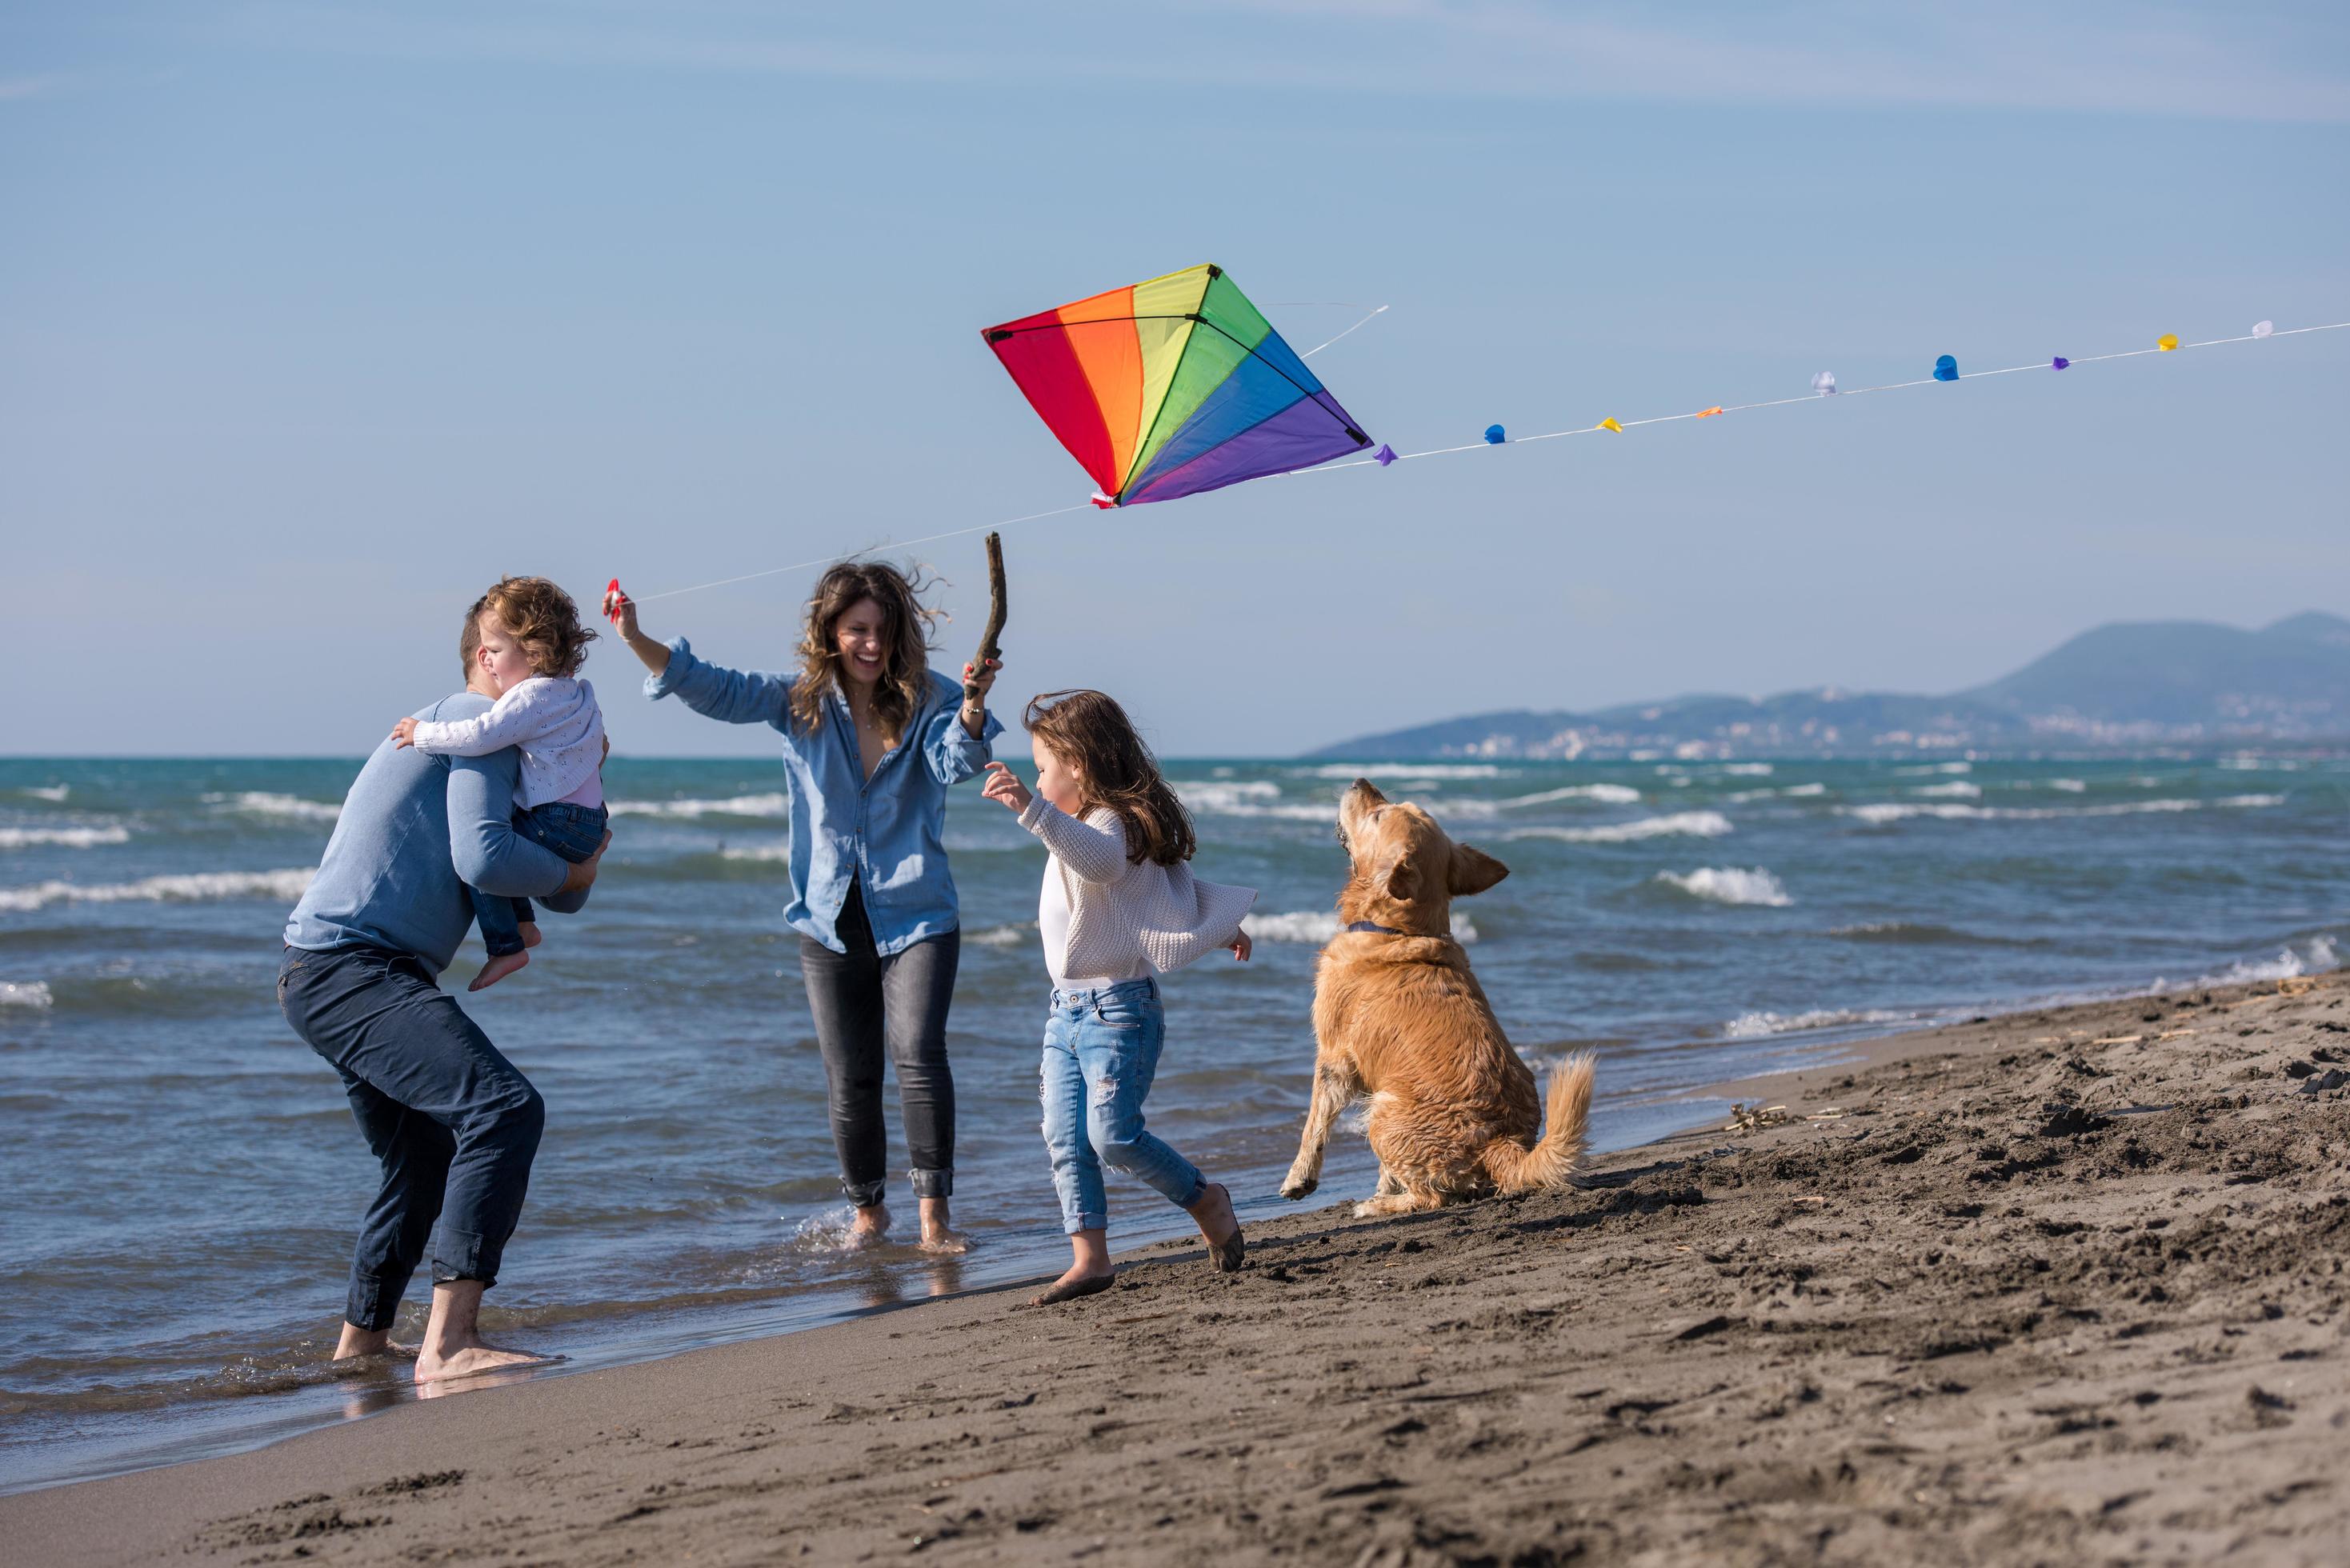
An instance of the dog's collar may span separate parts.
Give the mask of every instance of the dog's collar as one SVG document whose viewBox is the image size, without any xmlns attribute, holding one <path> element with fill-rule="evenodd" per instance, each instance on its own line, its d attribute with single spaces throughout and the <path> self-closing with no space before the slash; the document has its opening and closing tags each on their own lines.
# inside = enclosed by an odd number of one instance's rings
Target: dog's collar
<svg viewBox="0 0 2350 1568">
<path fill-rule="evenodd" d="M 1400 936 L 1406 933 L 1397 929 L 1367 920 L 1357 920 L 1347 924 L 1343 929 L 1347 933 L 1377 933 Z"/>
</svg>

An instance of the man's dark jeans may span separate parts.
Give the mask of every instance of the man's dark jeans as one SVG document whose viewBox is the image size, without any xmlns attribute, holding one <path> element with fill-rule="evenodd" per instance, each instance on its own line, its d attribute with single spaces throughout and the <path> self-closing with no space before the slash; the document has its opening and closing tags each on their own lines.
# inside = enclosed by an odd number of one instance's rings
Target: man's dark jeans
<svg viewBox="0 0 2350 1568">
<path fill-rule="evenodd" d="M 555 802 L 516 812 L 513 820 L 516 833 L 577 866 L 594 857 L 601 845 L 608 820 L 608 808 Z M 498 957 L 522 951 L 525 945 L 520 934 L 520 923 L 536 920 L 529 899 L 496 897 L 469 886 L 467 890 L 473 906 L 480 932 L 490 956 Z"/>
<path fill-rule="evenodd" d="M 404 1291 L 429 1244 L 434 1282 L 471 1280 L 492 1285 L 523 1205 L 545 1116 L 540 1094 L 439 986 L 425 962 L 412 955 L 366 945 L 324 950 L 287 949 L 276 985 L 281 1009 L 295 1032 L 339 1071 L 359 1130 L 383 1168 L 380 1189 L 361 1222 L 345 1312 L 350 1324 L 373 1331 L 390 1327 Z"/>
<path fill-rule="evenodd" d="M 959 931 L 929 938 L 888 957 L 879 956 L 858 886 L 853 882 L 835 929 L 849 951 L 842 955 L 803 935 L 800 943 L 805 985 L 827 1077 L 829 1106 L 844 1193 L 859 1208 L 881 1201 L 887 1187 L 887 1135 L 882 1114 L 881 1089 L 885 1052 L 895 1071 L 916 1196 L 944 1198 L 951 1194 L 955 1129 L 954 1087 L 946 1052 L 945 1025 L 959 961 Z"/>
</svg>

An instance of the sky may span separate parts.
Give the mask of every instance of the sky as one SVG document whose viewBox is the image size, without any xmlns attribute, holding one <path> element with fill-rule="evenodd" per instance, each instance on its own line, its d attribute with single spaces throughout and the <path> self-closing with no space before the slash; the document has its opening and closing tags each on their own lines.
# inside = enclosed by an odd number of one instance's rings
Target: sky
<svg viewBox="0 0 2350 1568">
<path fill-rule="evenodd" d="M 1312 362 L 1360 423 L 1401 452 L 1804 393 L 1820 369 L 1848 388 L 1920 377 L 1941 352 L 1979 369 L 2350 319 L 2350 13 L 2328 5 L 1578 5 L 1409 0 L 804 7 L 703 0 L 524 0 L 501 5 L 16 0 L 0 19 L 0 535 L 10 597 L 0 752 L 354 755 L 456 681 L 462 610 L 499 573 L 544 573 L 588 601 L 615 575 L 640 597 L 1072 505 L 1092 490 L 982 345 L 982 327 L 1205 260 L 1220 264 L 1300 349 L 1389 306 Z M 1944 691 L 1993 679 L 2101 621 L 2196 617 L 2253 627 L 2309 607 L 2350 613 L 2341 432 L 2349 330 L 1252 483 L 1170 504 L 1012 524 L 1003 703 L 1075 684 L 1118 695 L 1170 755 L 1274 755 L 1461 712 L 1816 686 Z M 645 603 L 647 628 L 737 667 L 786 668 L 814 566 Z M 618 748 L 640 754 L 754 755 L 775 739 L 639 699 L 634 660 L 609 640 L 590 659 Z M 973 535 L 904 550 L 947 577 L 941 663 L 959 667 L 985 612 L 981 548 Z"/>
</svg>

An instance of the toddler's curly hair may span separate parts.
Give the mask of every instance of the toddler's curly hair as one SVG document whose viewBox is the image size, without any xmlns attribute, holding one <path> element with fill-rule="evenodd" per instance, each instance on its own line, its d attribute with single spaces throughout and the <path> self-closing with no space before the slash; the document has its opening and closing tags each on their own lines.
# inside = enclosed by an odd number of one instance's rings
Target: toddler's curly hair
<svg viewBox="0 0 2350 1568">
<path fill-rule="evenodd" d="M 556 583 L 543 577 L 504 576 L 473 605 L 466 618 L 466 643 L 476 642 L 479 617 L 490 610 L 527 653 L 534 674 L 551 677 L 575 677 L 587 658 L 587 644 L 598 639 L 598 632 L 581 625 L 574 599 Z M 472 647 L 461 648 L 470 665 Z"/>
</svg>

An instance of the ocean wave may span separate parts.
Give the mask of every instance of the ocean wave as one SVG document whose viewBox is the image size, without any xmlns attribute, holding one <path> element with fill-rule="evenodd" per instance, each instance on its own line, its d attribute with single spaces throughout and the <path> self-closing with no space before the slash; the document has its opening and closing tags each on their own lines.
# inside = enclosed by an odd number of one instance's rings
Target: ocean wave
<svg viewBox="0 0 2350 1568">
<path fill-rule="evenodd" d="M 1616 844 L 1662 836 L 1721 837 L 1734 831 L 1729 820 L 1718 812 L 1700 810 L 1638 819 L 1629 822 L 1582 827 L 1534 826 L 1514 829 L 1505 836 L 1508 839 L 1550 838 L 1571 843 Z"/>
<path fill-rule="evenodd" d="M 2189 983 L 2195 986 L 2221 986 L 2271 981 L 2332 971 L 2339 962 L 2333 938 L 2321 934 L 2307 940 L 2303 951 L 2296 952 L 2289 943 L 2273 959 L 2240 961 L 2224 971 L 2207 974 Z M 2158 992 L 2177 988 L 2177 983 L 2158 977 L 2152 989 Z"/>
<path fill-rule="evenodd" d="M 1918 776 L 1938 774 L 1965 774 L 1971 772 L 1971 762 L 1958 761 L 1928 765 L 1897 768 L 1892 771 L 1898 776 Z"/>
<path fill-rule="evenodd" d="M 1254 811 L 1243 809 L 1265 801 L 1278 801 L 1282 792 L 1277 784 L 1265 781 L 1170 781 L 1185 805 L 1194 812 L 1211 812 L 1226 815 L 1253 815 Z M 1329 809 L 1335 815 L 1335 804 Z"/>
<path fill-rule="evenodd" d="M 247 791 L 232 794 L 208 794 L 202 798 L 220 810 L 252 815 L 304 821 L 334 822 L 339 818 L 341 805 L 318 802 L 280 793 L 255 791 Z"/>
<path fill-rule="evenodd" d="M 1893 920 L 1858 923 L 1831 929 L 1828 935 L 1838 940 L 1890 944 L 1940 945 L 2030 946 L 2033 943 L 2023 940 L 1982 936 L 1937 923 Z"/>
<path fill-rule="evenodd" d="M 1734 776 L 1770 776 L 1775 772 L 1773 764 L 1767 763 L 1726 763 L 1721 770 L 1724 774 Z"/>
<path fill-rule="evenodd" d="M 1254 941 L 1318 945 L 1326 944 L 1341 931 L 1339 917 L 1329 911 L 1294 911 L 1270 914 L 1253 913 L 1243 918 L 1243 928 Z M 1453 937 L 1464 945 L 1478 941 L 1480 934 L 1471 920 L 1456 916 L 1453 926 Z"/>
<path fill-rule="evenodd" d="M 54 1005 L 54 1000 L 49 986 L 43 981 L 0 981 L 0 1007 L 25 1007 L 47 1011 Z"/>
<path fill-rule="evenodd" d="M 1731 905 L 1788 908 L 1794 902 L 1778 877 L 1765 868 L 1702 867 L 1687 874 L 1659 872 L 1653 880 L 1675 887 L 1693 898 Z"/>
<path fill-rule="evenodd" d="M 68 799 L 70 786 L 61 784 L 48 786 L 26 786 L 15 793 L 54 803 L 61 803 Z"/>
<path fill-rule="evenodd" d="M 1788 1033 L 1841 1026 L 1912 1022 L 1916 1015 L 1880 1009 L 1855 1010 L 1821 1009 L 1788 1015 L 1760 1010 L 1742 1014 L 1723 1025 L 1724 1036 L 1733 1039 L 1755 1039 Z"/>
<path fill-rule="evenodd" d="M 1947 783 L 1913 788 L 1909 793 L 1915 796 L 1967 799 L 1979 799 L 1983 793 L 1981 785 L 1963 780 L 1954 780 Z"/>
<path fill-rule="evenodd" d="M 97 827 L 26 828 L 0 827 L 0 850 L 40 846 L 83 848 L 126 843 L 130 836 L 128 830 L 119 826 Z"/>
<path fill-rule="evenodd" d="M 790 850 L 789 840 L 763 843 L 726 846 L 721 851 L 722 857 L 728 860 L 753 862 L 784 862 L 788 860 Z"/>
<path fill-rule="evenodd" d="M 2045 781 L 2046 787 L 2062 792 L 2076 794 L 2085 793 L 2088 787 L 2085 780 L 2060 777 Z"/>
<path fill-rule="evenodd" d="M 1827 785 L 1824 783 L 1814 782 L 1783 787 L 1780 792 L 1783 796 L 1792 798 L 1818 796 L 1826 793 Z"/>
<path fill-rule="evenodd" d="M 2211 806 L 2237 809 L 2257 809 L 2282 805 L 2287 797 L 2280 794 L 2246 794 L 2207 802 L 2183 797 L 2075 806 L 2019 807 L 1985 806 L 1953 803 L 1876 803 L 1835 807 L 1836 811 L 1874 827 L 1918 817 L 1944 820 L 2000 820 L 2024 821 L 2190 812 Z"/>
<path fill-rule="evenodd" d="M 60 904 L 142 901 L 185 902 L 269 898 L 290 901 L 298 899 L 316 874 L 313 867 L 297 867 L 259 872 L 219 872 L 155 876 L 125 884 L 84 884 L 55 880 L 26 887 L 0 889 L 0 912 L 30 912 Z"/>
<path fill-rule="evenodd" d="M 693 820 L 711 815 L 769 818 L 785 817 L 788 812 L 788 796 L 779 791 L 716 799 L 688 798 L 666 801 L 618 801 L 610 803 L 610 811 L 613 815 L 630 815 L 672 819 Z"/>
<path fill-rule="evenodd" d="M 1023 921 L 986 928 L 966 932 L 964 940 L 983 946 L 1006 948 L 1021 945 L 1038 939 L 1039 927 L 1036 921 Z"/>
<path fill-rule="evenodd" d="M 1459 780 L 1499 777 L 1503 768 L 1493 764 L 1458 764 L 1386 763 L 1360 764 L 1328 764 L 1310 770 L 1310 776 L 1330 779 L 1351 780 L 1357 777 L 1370 778 L 1400 776 Z"/>
<path fill-rule="evenodd" d="M 1633 805 L 1641 802 L 1642 792 L 1624 785 L 1605 783 L 1565 787 L 1496 800 L 1455 797 L 1441 803 L 1441 815 L 1459 820 L 1493 820 L 1505 812 L 1571 801 L 1585 801 L 1607 805 Z"/>
</svg>

